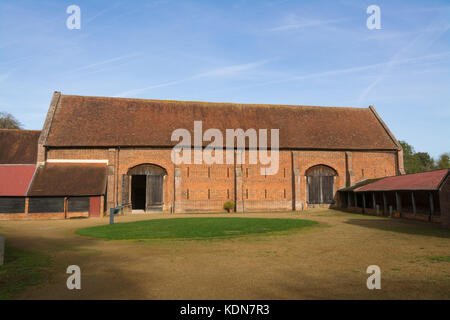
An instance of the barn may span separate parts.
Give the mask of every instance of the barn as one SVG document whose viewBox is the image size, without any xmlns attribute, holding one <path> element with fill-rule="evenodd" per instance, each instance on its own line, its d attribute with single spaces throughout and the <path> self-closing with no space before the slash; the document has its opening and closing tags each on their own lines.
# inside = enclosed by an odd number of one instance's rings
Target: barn
<svg viewBox="0 0 450 320">
<path fill-rule="evenodd" d="M 81 214 L 88 216 L 103 215 L 110 208 L 122 205 L 130 212 L 220 212 L 227 201 L 234 201 L 236 211 L 241 212 L 268 210 L 303 210 L 308 208 L 337 206 L 340 202 L 338 190 L 353 185 L 359 181 L 403 174 L 403 158 L 401 146 L 372 106 L 364 108 L 194 102 L 82 96 L 68 95 L 54 92 L 44 125 L 35 144 L 35 159 L 29 160 L 35 168 L 27 189 L 16 194 L 26 198 L 27 216 L 33 216 L 30 207 L 39 207 L 40 214 L 33 217 L 68 217 Z M 228 129 L 241 129 L 245 132 L 278 129 L 279 135 L 278 146 L 270 140 L 267 153 L 278 152 L 277 172 L 266 175 L 267 164 L 250 162 L 252 150 L 246 138 L 244 147 L 238 145 L 232 150 L 234 159 L 245 159 L 231 163 L 175 163 L 171 153 L 180 141 L 172 139 L 174 131 L 181 128 L 195 136 L 195 123 L 201 121 L 203 133 L 210 129 L 218 130 L 225 136 Z M 209 143 L 206 139 L 194 145 L 194 149 L 206 150 Z M 12 197 L 3 191 L 2 197 Z M 8 218 L 15 217 L 9 212 Z"/>
</svg>

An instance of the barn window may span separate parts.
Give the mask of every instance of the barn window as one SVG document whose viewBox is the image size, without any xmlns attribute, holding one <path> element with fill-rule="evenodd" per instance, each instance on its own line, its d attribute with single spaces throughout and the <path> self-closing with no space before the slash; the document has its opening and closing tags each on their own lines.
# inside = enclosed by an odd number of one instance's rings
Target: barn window
<svg viewBox="0 0 450 320">
<path fill-rule="evenodd" d="M 190 169 L 191 168 L 187 167 L 187 177 L 191 176 L 190 175 Z"/>
<path fill-rule="evenodd" d="M 265 199 L 267 199 L 267 189 L 265 189 Z"/>
<path fill-rule="evenodd" d="M 211 170 L 212 169 L 208 168 L 208 178 L 210 178 L 211 174 Z"/>
<path fill-rule="evenodd" d="M 227 176 L 229 179 L 230 174 L 229 176 L 229 168 L 227 168 Z"/>
<path fill-rule="evenodd" d="M 335 170 L 330 167 L 323 165 L 318 165 L 310 168 L 306 171 L 307 188 L 308 196 L 308 203 L 315 204 L 330 204 L 334 202 L 334 177 L 338 175 Z"/>
<path fill-rule="evenodd" d="M 246 189 L 246 199 L 248 199 L 248 189 Z"/>
<path fill-rule="evenodd" d="M 210 200 L 210 193 L 211 195 L 210 189 L 208 189 L 208 200 Z"/>
<path fill-rule="evenodd" d="M 186 197 L 188 201 L 189 199 L 189 189 L 187 189 L 186 193 Z"/>
<path fill-rule="evenodd" d="M 250 169 L 246 168 L 246 177 L 248 177 L 248 170 Z"/>
<path fill-rule="evenodd" d="M 286 178 L 286 170 L 284 167 L 283 172 L 284 178 Z"/>
<path fill-rule="evenodd" d="M 228 188 L 227 190 L 227 199 L 231 198 L 230 197 L 230 193 Z"/>
<path fill-rule="evenodd" d="M 284 189 L 284 199 L 286 199 L 286 189 Z"/>
</svg>

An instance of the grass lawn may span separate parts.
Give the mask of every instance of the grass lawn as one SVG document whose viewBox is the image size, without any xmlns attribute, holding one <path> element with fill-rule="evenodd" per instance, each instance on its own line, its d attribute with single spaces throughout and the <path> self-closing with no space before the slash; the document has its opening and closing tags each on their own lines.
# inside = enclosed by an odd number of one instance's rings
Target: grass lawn
<svg viewBox="0 0 450 320">
<path fill-rule="evenodd" d="M 0 300 L 8 299 L 12 298 L 15 294 L 20 292 L 28 287 L 41 283 L 45 275 L 45 270 L 50 264 L 49 258 L 45 255 L 36 253 L 26 252 L 10 246 L 6 246 L 5 251 L 5 264 L 0 267 Z"/>
<path fill-rule="evenodd" d="M 288 230 L 292 231 L 317 224 L 317 222 L 309 220 L 270 218 L 260 218 L 211 217 L 207 218 L 185 218 L 159 219 L 106 225 L 84 228 L 77 230 L 77 234 L 84 236 L 88 236 L 108 239 L 113 240 L 142 240 L 147 239 L 151 240 L 162 239 L 200 239 L 223 238 L 230 238 L 253 234 L 261 234 L 270 233 Z"/>
</svg>

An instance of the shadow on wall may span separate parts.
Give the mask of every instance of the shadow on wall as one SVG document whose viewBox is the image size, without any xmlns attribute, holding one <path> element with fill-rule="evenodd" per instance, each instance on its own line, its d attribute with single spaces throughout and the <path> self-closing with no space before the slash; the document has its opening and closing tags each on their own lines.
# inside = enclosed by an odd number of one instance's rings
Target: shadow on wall
<svg viewBox="0 0 450 320">
<path fill-rule="evenodd" d="M 444 228 L 439 224 L 430 224 L 429 222 L 413 220 L 395 219 L 378 219 L 348 219 L 345 223 L 349 224 L 368 228 L 377 229 L 384 231 L 396 232 L 408 234 L 439 237 L 442 238 L 450 238 L 450 230 Z"/>
</svg>

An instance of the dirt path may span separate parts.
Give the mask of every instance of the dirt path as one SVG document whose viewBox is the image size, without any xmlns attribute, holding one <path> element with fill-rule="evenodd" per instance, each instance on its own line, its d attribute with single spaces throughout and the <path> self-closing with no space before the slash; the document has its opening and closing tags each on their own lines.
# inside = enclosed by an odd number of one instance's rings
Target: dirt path
<svg viewBox="0 0 450 320">
<path fill-rule="evenodd" d="M 85 238 L 76 235 L 74 231 L 81 227 L 108 223 L 107 219 L 62 220 L 54 221 L 0 221 L 0 232 L 6 235 L 8 243 L 17 247 L 46 253 L 52 256 L 53 268 L 50 280 L 42 286 L 31 288 L 17 297 L 24 299 L 323 299 L 450 299 L 450 262 L 432 261 L 429 256 L 450 256 L 450 232 L 422 222 L 389 219 L 342 213 L 337 211 L 325 210 L 297 213 L 244 214 L 247 217 L 284 217 L 312 219 L 328 225 L 311 231 L 280 236 L 251 237 L 239 239 L 204 241 L 160 241 L 148 242 L 110 241 Z M 366 267 L 374 264 L 380 266 L 382 271 L 382 290 L 368 290 L 366 286 Z M 73 264 L 80 266 L 82 274 L 82 290 L 67 290 L 66 285 L 66 267 Z M 156 214 L 119 217 L 118 222 L 157 218 L 173 218 L 169 215 Z M 187 217 L 191 215 L 177 215 L 174 217 Z"/>
</svg>

